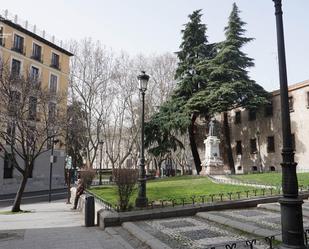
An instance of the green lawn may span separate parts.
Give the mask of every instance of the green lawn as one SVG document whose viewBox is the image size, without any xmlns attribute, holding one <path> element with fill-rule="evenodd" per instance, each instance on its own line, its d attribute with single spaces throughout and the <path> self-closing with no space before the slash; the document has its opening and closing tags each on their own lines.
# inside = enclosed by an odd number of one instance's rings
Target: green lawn
<svg viewBox="0 0 309 249">
<path fill-rule="evenodd" d="M 234 193 L 247 190 L 253 190 L 253 187 L 248 187 L 232 185 L 222 184 L 217 184 L 210 181 L 207 177 L 189 176 L 182 176 L 178 177 L 174 177 L 162 179 L 152 180 L 147 182 L 147 196 L 150 201 L 154 201 L 176 199 L 179 204 L 182 198 L 185 198 L 188 203 L 193 195 L 199 198 L 198 201 L 202 199 L 199 197 L 205 195 L 208 201 L 210 201 L 210 194 L 217 194 L 215 198 L 216 199 L 220 198 L 218 194 L 221 193 L 225 193 L 226 194 L 224 199 L 227 199 L 227 193 L 232 192 Z M 94 187 L 89 190 L 115 206 L 117 203 L 117 193 L 116 186 L 103 186 L 99 187 Z M 133 204 L 136 197 L 136 191 L 130 200 Z M 243 192 L 242 196 L 244 197 L 245 193 Z M 250 192 L 250 195 L 253 195 L 253 192 Z M 234 199 L 236 198 L 236 194 L 234 194 Z"/>
<path fill-rule="evenodd" d="M 253 174 L 239 175 L 231 176 L 234 178 L 243 181 L 272 185 L 276 186 L 281 185 L 282 179 L 282 174 L 280 173 L 263 173 L 259 174 Z M 297 173 L 299 185 L 308 186 L 309 184 L 309 173 Z"/>
</svg>

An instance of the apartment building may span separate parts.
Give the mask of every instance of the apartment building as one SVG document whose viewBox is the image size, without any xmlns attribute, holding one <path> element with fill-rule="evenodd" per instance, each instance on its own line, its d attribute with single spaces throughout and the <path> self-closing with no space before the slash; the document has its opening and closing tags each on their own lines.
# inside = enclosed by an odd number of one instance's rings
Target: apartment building
<svg viewBox="0 0 309 249">
<path fill-rule="evenodd" d="M 48 89 L 51 94 L 61 94 L 64 98 L 61 103 L 51 102 L 48 104 L 49 112 L 52 114 L 58 105 L 66 106 L 69 71 L 69 62 L 70 58 L 74 54 L 63 48 L 62 43 L 57 41 L 54 36 L 50 36 L 44 31 L 40 31 L 35 25 L 31 25 L 26 21 L 21 20 L 16 16 L 12 16 L 6 11 L 0 13 L 0 55 L 1 63 L 7 65 L 14 74 L 22 75 L 29 74 L 40 82 L 41 86 Z M 13 168 L 8 156 L 4 151 L 0 151 L 2 154 L 0 158 L 0 194 L 16 193 L 21 177 L 19 172 Z M 29 180 L 26 187 L 26 191 L 44 190 L 48 189 L 49 175 L 50 151 L 47 151 L 36 160 L 32 176 Z M 53 164 L 53 188 L 59 188 L 64 186 L 64 170 L 65 150 L 64 143 L 61 142 L 56 145 L 54 153 L 57 157 L 57 161 Z"/>
<path fill-rule="evenodd" d="M 281 109 L 280 93 L 278 89 L 277 91 L 272 92 L 272 103 L 256 111 L 252 110 L 246 110 L 241 108 L 230 111 L 230 119 L 231 139 L 236 172 L 239 174 L 253 172 L 258 172 L 281 171 L 281 167 L 280 163 L 282 162 L 281 151 L 282 150 Z M 291 121 L 292 142 L 295 153 L 295 160 L 298 164 L 297 171 L 309 171 L 309 128 L 308 124 L 309 118 L 309 80 L 302 82 L 289 86 L 289 105 Z"/>
</svg>

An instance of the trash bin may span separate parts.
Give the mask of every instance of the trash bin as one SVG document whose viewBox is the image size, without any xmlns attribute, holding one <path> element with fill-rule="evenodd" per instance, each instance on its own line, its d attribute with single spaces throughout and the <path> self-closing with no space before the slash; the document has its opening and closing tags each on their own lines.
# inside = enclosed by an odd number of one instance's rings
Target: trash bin
<svg viewBox="0 0 309 249">
<path fill-rule="evenodd" d="M 85 199 L 85 226 L 87 227 L 94 226 L 95 216 L 95 208 L 94 197 L 90 195 L 87 195 Z"/>
</svg>

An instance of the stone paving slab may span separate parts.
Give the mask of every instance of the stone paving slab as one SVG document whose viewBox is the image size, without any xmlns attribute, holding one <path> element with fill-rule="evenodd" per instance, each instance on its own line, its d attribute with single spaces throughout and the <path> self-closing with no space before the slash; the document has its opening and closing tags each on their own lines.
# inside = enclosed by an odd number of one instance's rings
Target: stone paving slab
<svg viewBox="0 0 309 249">
<path fill-rule="evenodd" d="M 264 236 L 277 235 L 281 233 L 281 217 L 279 212 L 275 211 L 271 211 L 266 209 L 257 208 L 253 208 L 249 209 L 237 210 L 232 210 L 216 212 L 201 212 L 196 215 L 211 221 L 215 221 L 221 224 L 229 226 L 233 228 L 248 232 L 260 236 Z M 309 218 L 304 217 L 304 227 L 309 227 Z M 277 240 L 281 240 L 281 236 L 277 236 Z M 272 204 L 269 206 L 273 207 L 278 204 Z"/>
<path fill-rule="evenodd" d="M 82 216 L 80 212 L 70 211 L 71 205 L 66 205 L 64 200 L 50 203 L 40 203 L 25 205 L 21 206 L 25 210 L 31 210 L 33 213 L 25 213 L 10 215 L 0 215 L 0 248 L 3 249 L 90 249 L 134 249 L 127 240 L 121 237 L 117 232 L 110 230 L 103 231 L 96 227 L 87 228 L 82 226 L 83 222 Z M 0 211 L 7 210 L 9 208 L 1 208 Z"/>
<path fill-rule="evenodd" d="M 257 207 L 260 209 L 264 209 L 277 212 L 280 212 L 280 204 L 278 203 L 270 203 L 268 204 L 259 204 Z M 302 208 L 303 216 L 309 218 L 309 204 L 308 200 L 304 200 L 304 205 L 303 203 Z"/>
<path fill-rule="evenodd" d="M 208 221 L 195 216 L 191 217 L 186 217 L 163 219 L 134 222 L 135 226 L 139 227 L 141 231 L 151 235 L 165 244 L 170 248 L 181 249 L 200 249 L 209 248 L 213 246 L 217 248 L 225 248 L 226 244 L 231 245 L 237 242 L 237 248 L 249 248 L 246 244 L 246 240 L 252 240 L 248 234 L 241 233 L 213 222 Z M 258 241 L 254 248 L 267 248 L 267 245 L 262 241 Z"/>
</svg>

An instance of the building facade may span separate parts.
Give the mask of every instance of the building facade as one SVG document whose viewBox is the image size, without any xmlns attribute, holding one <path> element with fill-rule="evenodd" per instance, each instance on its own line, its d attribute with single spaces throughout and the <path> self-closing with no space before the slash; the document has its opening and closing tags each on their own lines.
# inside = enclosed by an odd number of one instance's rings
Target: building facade
<svg viewBox="0 0 309 249">
<path fill-rule="evenodd" d="M 247 110 L 240 108 L 233 110 L 229 113 L 229 117 L 233 155 L 236 173 L 241 174 L 253 172 L 258 172 L 281 171 L 281 167 L 280 163 L 282 162 L 281 151 L 282 150 L 281 109 L 280 93 L 278 89 L 277 91 L 272 92 L 272 103 L 256 111 L 252 110 Z M 291 122 L 292 141 L 295 154 L 295 160 L 298 164 L 297 171 L 309 171 L 309 128 L 308 124 L 309 118 L 309 80 L 303 82 L 289 86 L 289 103 Z"/>
<path fill-rule="evenodd" d="M 57 43 L 54 37 L 50 37 L 43 31 L 39 31 L 35 25 L 33 26 L 26 21 L 21 20 L 16 16 L 9 16 L 9 13 L 6 11 L 0 14 L 0 58 L 2 63 L 8 66 L 12 72 L 22 75 L 31 74 L 32 77 L 40 81 L 41 86 L 49 90 L 51 94 L 60 94 L 64 97 L 61 103 L 50 102 L 48 106 L 50 113 L 52 109 L 56 109 L 57 105 L 66 106 L 69 72 L 69 62 L 70 58 L 73 54 L 62 47 L 61 44 Z M 47 190 L 49 186 L 50 151 L 45 151 L 35 162 L 34 169 L 26 187 L 26 191 Z M 19 172 L 13 168 L 4 151 L 0 151 L 2 154 L 0 158 L 0 194 L 16 193 L 21 177 Z M 64 143 L 61 142 L 56 145 L 54 154 L 57 156 L 57 160 L 54 164 L 53 171 L 53 188 L 59 188 L 64 186 L 64 170 L 65 150 Z"/>
</svg>

